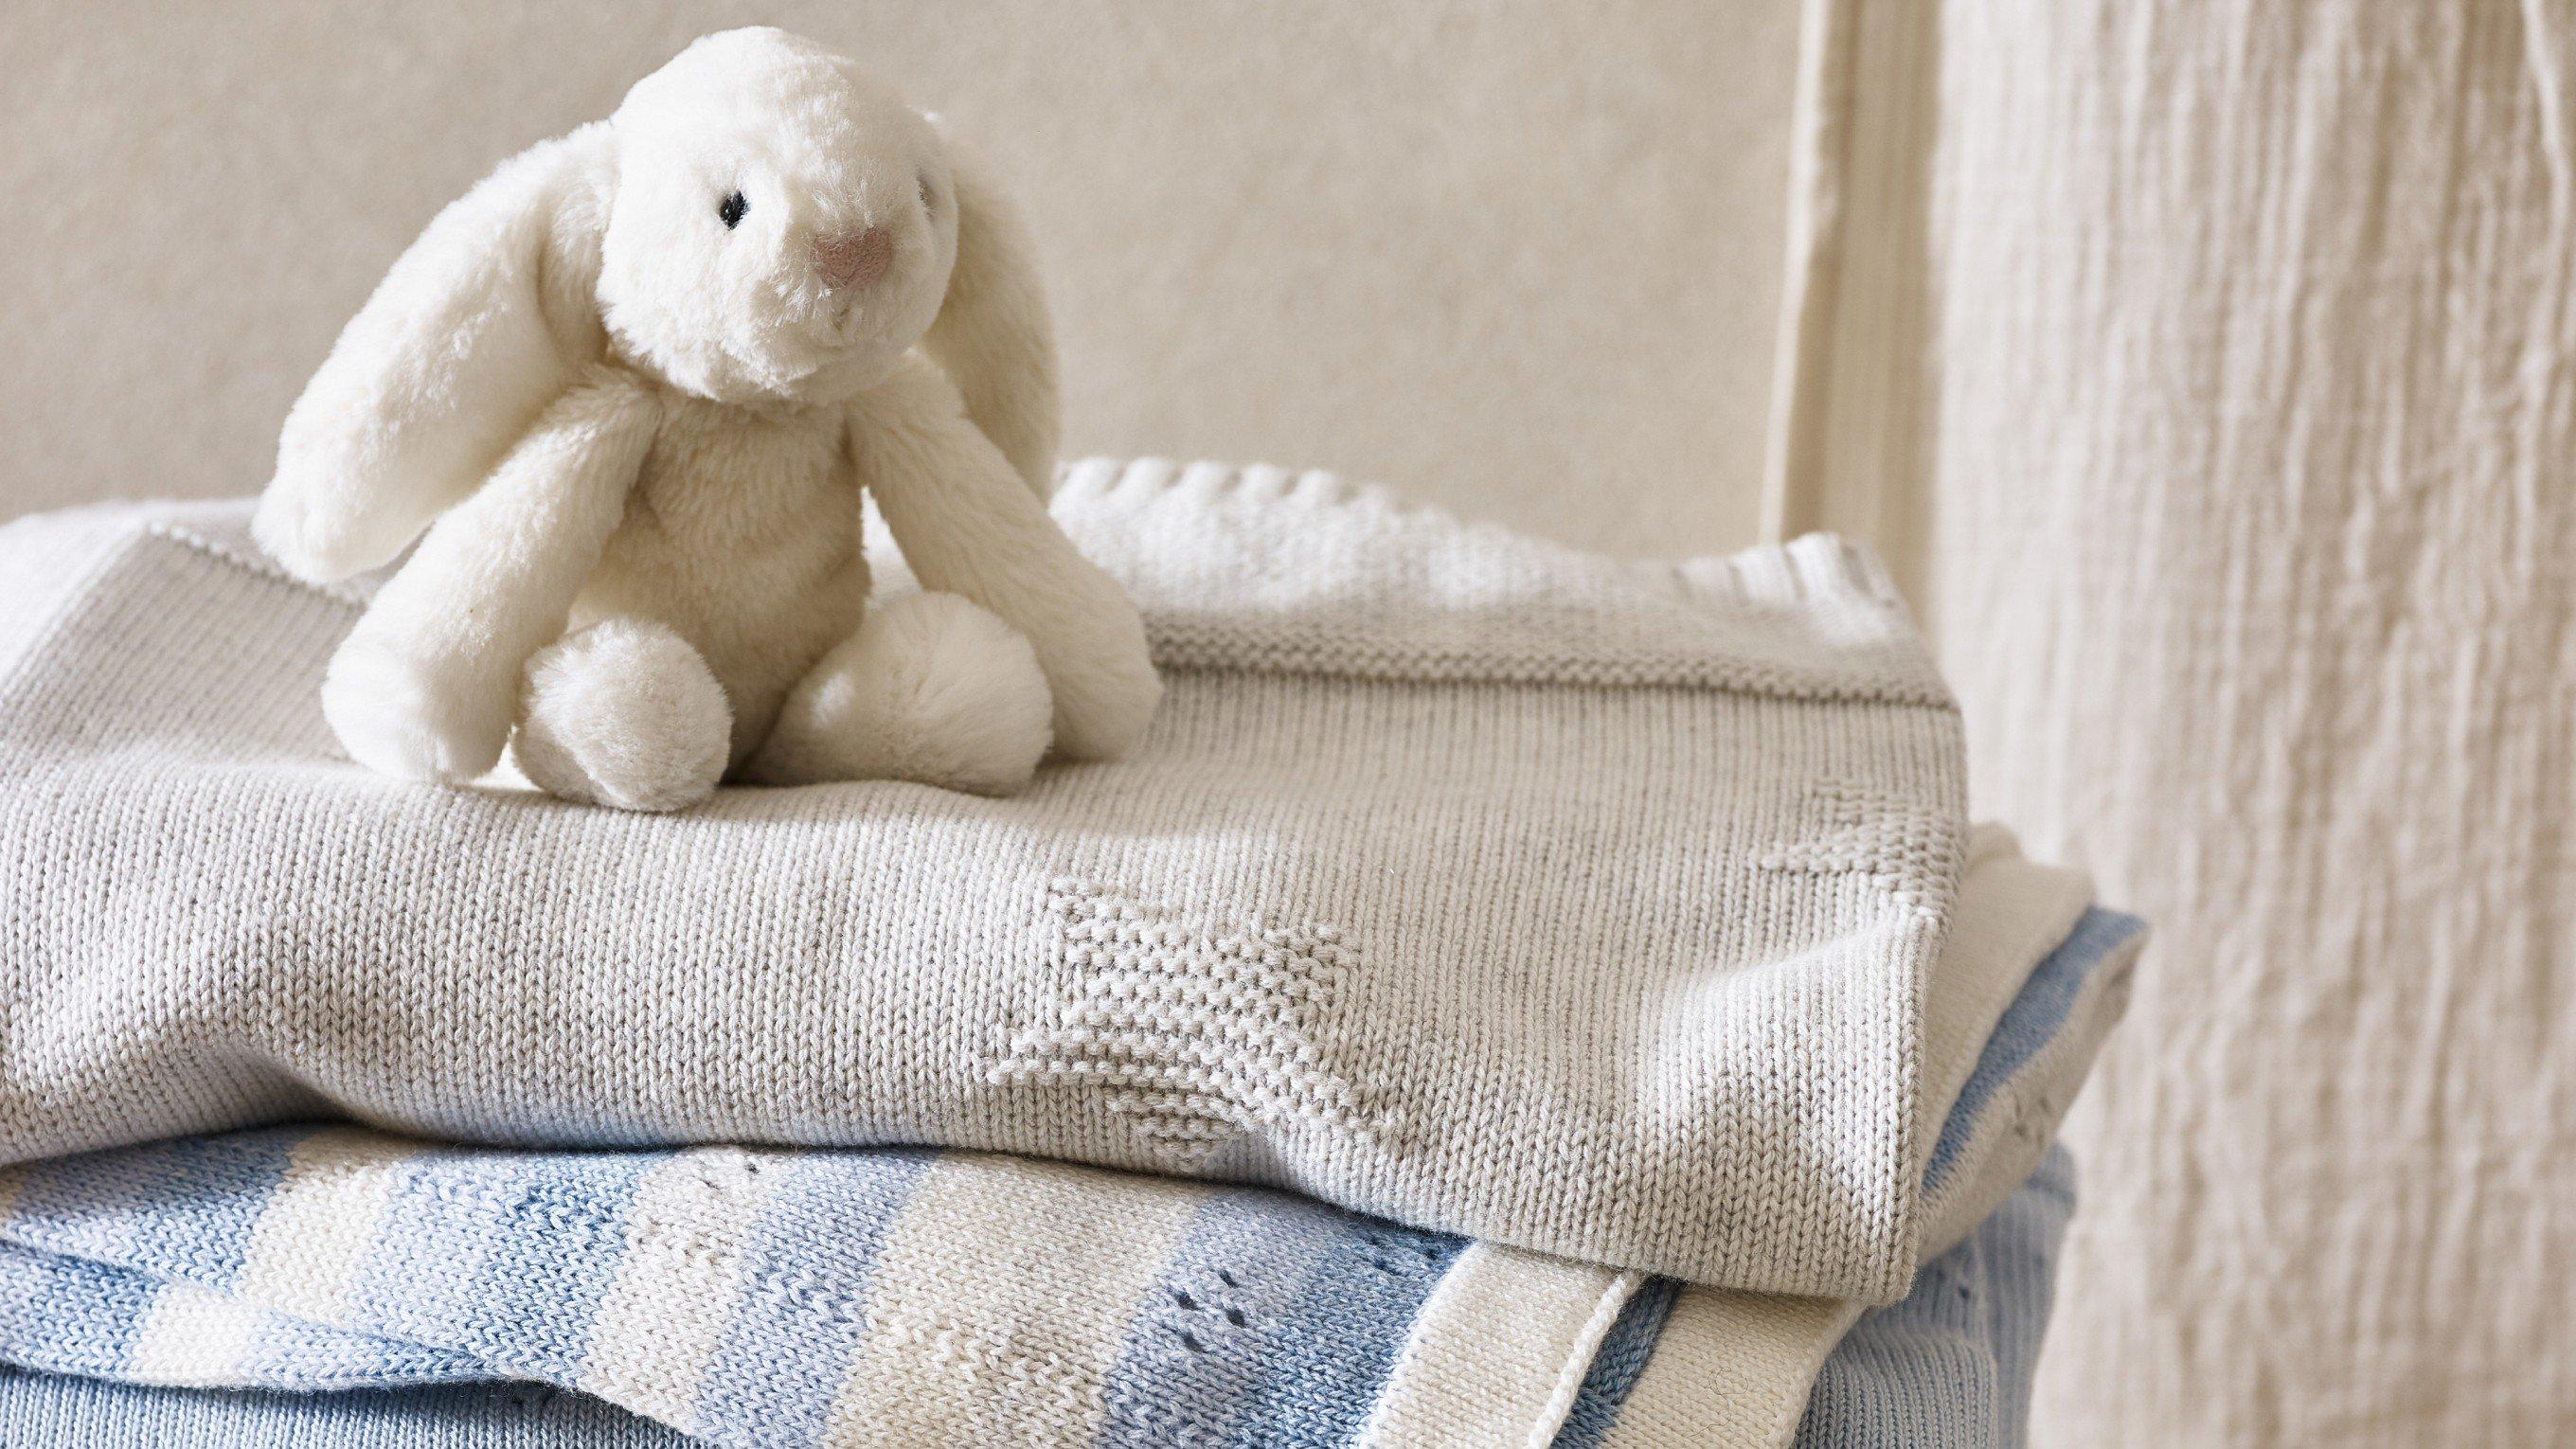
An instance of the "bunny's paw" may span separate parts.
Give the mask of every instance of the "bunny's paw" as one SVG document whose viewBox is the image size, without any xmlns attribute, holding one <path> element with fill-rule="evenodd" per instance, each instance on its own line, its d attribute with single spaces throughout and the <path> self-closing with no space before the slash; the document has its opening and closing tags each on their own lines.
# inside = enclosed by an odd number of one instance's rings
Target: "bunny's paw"
<svg viewBox="0 0 2576 1449">
<path fill-rule="evenodd" d="M 481 777 L 496 765 L 511 724 L 511 699 L 482 686 L 465 671 L 457 676 L 362 635 L 351 639 L 332 659 L 320 694 L 325 717 L 353 760 L 381 773 L 411 779 L 461 783 Z"/>
<path fill-rule="evenodd" d="M 732 714 L 723 689 L 697 651 L 669 627 L 646 620 L 612 619 L 582 629 L 543 650 L 528 663 L 521 725 L 512 746 L 513 758 L 532 783 L 561 798 L 641 812 L 665 812 L 692 806 L 712 793 L 729 762 Z"/>
<path fill-rule="evenodd" d="M 753 777 L 776 784 L 897 778 L 982 795 L 1012 794 L 1028 784 L 1049 743 L 1052 703 L 1047 681 L 1027 640 L 988 611 L 954 594 L 922 593 L 893 599 L 871 610 L 860 629 L 824 657 L 790 695 L 752 769 Z"/>
</svg>

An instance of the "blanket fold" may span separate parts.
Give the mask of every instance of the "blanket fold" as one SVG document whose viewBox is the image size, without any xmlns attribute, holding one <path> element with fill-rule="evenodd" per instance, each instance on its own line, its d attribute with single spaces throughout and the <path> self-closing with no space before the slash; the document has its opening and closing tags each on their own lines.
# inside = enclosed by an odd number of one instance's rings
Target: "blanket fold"
<svg viewBox="0 0 2576 1449">
<path fill-rule="evenodd" d="M 1914 1292 L 1897 1306 L 1866 1315 L 1825 1361 L 1793 1441 L 1797 1449 L 1860 1449 L 1891 1444 L 2016 1447 L 2034 1351 L 2047 1318 L 2055 1251 L 2070 1205 L 2063 1151 L 1960 1245 L 1928 1262 Z M 18 1449 L 164 1449 L 173 1445 L 261 1446 L 268 1449 L 672 1449 L 701 1441 L 587 1395 L 521 1383 L 463 1383 L 321 1394 L 250 1390 L 198 1391 L 0 1368 L 0 1441 Z M 1594 1371 L 1599 1378 L 1621 1375 L 1629 1357 L 1652 1348 L 1647 1314 L 1624 1319 Z M 1558 1449 L 1596 1449 L 1608 1428 L 1601 1401 L 1587 1394 L 1557 1440 Z"/>
<path fill-rule="evenodd" d="M 1280 1194 L 963 1152 L 696 1149 L 533 1153 L 433 1146 L 355 1128 L 251 1130 L 26 1164 L 0 1175 L 0 1362 L 142 1383 L 309 1389 L 530 1379 L 582 1391 L 720 1444 L 895 1445 L 1043 1431 L 1051 1443 L 1520 1443 L 1680 1445 L 1785 1443 L 1821 1362 L 1864 1305 L 1708 1289 L 1411 1229 Z M 2141 934 L 2134 921 L 2082 907 L 2081 878 L 2022 862 L 1999 832 L 1981 832 L 1956 931 L 1933 977 L 1940 1029 L 1925 1075 L 1949 1143 L 1926 1242 L 1944 1250 L 2024 1175 L 2117 1013 Z"/>
<path fill-rule="evenodd" d="M 99 509 L 0 527 L 0 975 L 0 1159 L 21 1160 L 335 1112 L 406 1134 L 524 1147 L 940 1145 L 1302 1191 L 1349 1209 L 1505 1247 L 1730 1287 L 1890 1301 L 1907 1291 L 1922 1241 L 1924 981 L 1951 927 L 1966 845 L 1958 720 L 1899 604 L 1866 558 L 1825 538 L 1673 567 L 1618 564 L 1409 509 L 1318 475 L 1145 464 L 1076 468 L 1056 504 L 1067 530 L 1139 596 L 1171 683 L 1166 707 L 1134 759 L 1047 770 L 1027 795 L 995 802 L 893 783 L 732 791 L 679 818 L 630 817 L 503 789 L 448 791 L 377 778 L 337 757 L 314 698 L 360 594 L 298 586 L 264 564 L 232 506 Z"/>
</svg>

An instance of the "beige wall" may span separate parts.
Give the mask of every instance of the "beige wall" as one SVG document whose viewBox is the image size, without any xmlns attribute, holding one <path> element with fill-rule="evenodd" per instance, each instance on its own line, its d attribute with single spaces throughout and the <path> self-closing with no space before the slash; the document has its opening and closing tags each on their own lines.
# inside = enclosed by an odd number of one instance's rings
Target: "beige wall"
<svg viewBox="0 0 2576 1449">
<path fill-rule="evenodd" d="M 959 2 L 384 5 L 327 0 L 11 0 L 0 37 L 0 311 L 11 331 L 0 351 L 0 516 L 102 495 L 248 493 L 264 481 L 277 421 L 345 318 L 421 223 L 504 154 L 608 110 L 625 87 L 701 30 L 777 22 L 874 58 L 923 106 L 951 112 L 1017 184 L 1048 250 L 1069 369 L 1070 448 L 1329 466 L 1521 527 L 1621 553 L 1702 551 L 1750 540 L 1769 395 L 1795 22 L 1794 0 L 1444 3 Z"/>
</svg>

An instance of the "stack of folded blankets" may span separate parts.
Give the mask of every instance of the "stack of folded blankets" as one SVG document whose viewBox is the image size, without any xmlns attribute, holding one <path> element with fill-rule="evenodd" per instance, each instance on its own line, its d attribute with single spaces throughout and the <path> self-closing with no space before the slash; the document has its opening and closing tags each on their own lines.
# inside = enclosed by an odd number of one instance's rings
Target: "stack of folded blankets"
<svg viewBox="0 0 2576 1449">
<path fill-rule="evenodd" d="M 1026 795 L 993 801 L 896 783 L 728 792 L 678 817 L 627 816 L 510 787 L 443 790 L 374 777 L 339 756 L 315 702 L 323 666 L 365 593 L 297 584 L 258 554 L 241 505 L 121 505 L 0 527 L 0 1362 L 0 1444 L 1706 1445 L 2014 1442 L 2072 1183 L 2053 1131 L 2118 1012 L 2142 931 L 1994 829 L 1968 825 L 1958 713 L 1876 566 L 1827 538 L 1679 565 L 1619 564 L 1409 508 L 1318 474 L 1102 462 L 1070 470 L 1056 513 L 1143 606 L 1170 692 L 1132 759 L 1047 769 Z"/>
</svg>

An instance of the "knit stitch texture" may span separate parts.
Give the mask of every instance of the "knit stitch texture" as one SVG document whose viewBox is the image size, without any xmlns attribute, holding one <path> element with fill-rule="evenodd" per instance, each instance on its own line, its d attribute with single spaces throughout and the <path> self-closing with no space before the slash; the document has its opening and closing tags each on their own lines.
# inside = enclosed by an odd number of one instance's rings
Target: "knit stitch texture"
<svg viewBox="0 0 2576 1449">
<path fill-rule="evenodd" d="M 1409 509 L 1318 475 L 1150 464 L 1074 468 L 1058 516 L 1142 604 L 1171 688 L 1162 715 L 1129 761 L 1048 769 L 1027 795 L 992 801 L 892 783 L 728 792 L 679 818 L 638 818 L 502 788 L 448 791 L 378 778 L 338 758 L 314 695 L 358 594 L 298 586 L 264 565 L 231 506 L 101 509 L 0 528 L 0 987 L 12 1005 L 0 1070 L 0 1159 L 17 1160 L 333 1111 L 432 1137 L 532 1146 L 940 1144 L 1291 1188 L 1423 1228 L 1694 1282 L 1890 1302 L 1907 1291 L 1918 1249 L 1924 977 L 1948 930 L 1965 847 L 1958 721 L 1901 608 L 1867 559 L 1828 538 L 1675 566 L 1622 565 Z"/>
<path fill-rule="evenodd" d="M 1986 1449 L 2017 1445 L 2038 1340 L 2045 1325 L 2057 1246 L 2070 1205 L 2063 1150 L 1963 1243 L 1929 1262 L 1906 1301 L 1865 1317 L 1825 1360 L 1795 1438 L 1796 1449 L 1849 1449 L 1892 1444 Z M 121 1381 L 0 1369 L 0 1441 L 16 1449 L 165 1449 L 169 1446 L 219 1445 L 248 1449 L 674 1449 L 703 1441 L 594 1398 L 528 1383 L 478 1382 L 327 1393 L 155 1389 Z M 1601 1388 L 1635 1372 L 1634 1357 L 1649 1351 L 1668 1297 L 1641 1294 L 1615 1330 L 1556 1449 L 1596 1449 L 1616 1408 Z M 1703 1444 L 1727 1444 L 1714 1417 Z M 1109 1449 L 1126 1441 L 1106 1433 L 1088 1442 Z M 1193 1442 L 1180 1434 L 1159 1442 Z"/>
<path fill-rule="evenodd" d="M 897 1150 L 554 1152 L 443 1149 L 361 1130 L 292 1128 L 179 1140 L 0 1169 L 0 1363 L 136 1383 L 305 1390 L 528 1380 L 579 1390 L 714 1442 L 746 1448 L 977 1443 L 1431 1446 L 1545 1442 L 1573 1448 L 1786 1442 L 1821 1361 L 1860 1306 L 1688 1286 L 1402 1228 L 1281 1194 L 983 1155 Z M 1935 975 L 1936 1000 L 1970 1003 L 2023 983 L 1999 1018 L 1965 1007 L 1959 1059 L 1931 1065 L 1927 1091 L 1951 1105 L 1942 1134 L 1963 1144 L 1943 1175 L 1981 1190 L 1931 1194 L 1927 1249 L 1944 1250 L 1970 1228 L 1965 1214 L 2030 1171 L 2015 1134 L 2045 1138 L 2116 1015 L 2141 932 L 2125 917 L 2093 910 L 2052 950 L 2069 876 L 1989 853 L 1964 886 L 1960 926 Z M 2017 1421 L 1995 1395 L 2026 1379 L 2035 1312 L 2019 1301 L 1993 1328 L 2023 1334 L 2020 1368 L 1948 1387 L 1893 1368 L 1855 1381 L 1934 1395 L 1907 1426 Z M 1923 1283 L 1939 1282 L 1932 1327 L 1962 1326 L 1946 1301 L 1978 1271 L 1923 1275 L 1901 1321 L 1922 1327 Z M 1857 1431 L 1882 1427 L 1863 1395 Z"/>
</svg>

